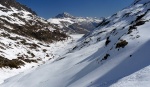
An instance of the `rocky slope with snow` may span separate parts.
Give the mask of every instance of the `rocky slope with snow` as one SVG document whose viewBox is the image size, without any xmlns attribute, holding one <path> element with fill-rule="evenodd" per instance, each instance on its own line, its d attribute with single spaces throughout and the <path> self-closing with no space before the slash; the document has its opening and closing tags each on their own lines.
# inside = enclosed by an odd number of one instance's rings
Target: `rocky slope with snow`
<svg viewBox="0 0 150 87">
<path fill-rule="evenodd" d="M 150 0 L 135 0 L 135 2 L 128 7 L 106 19 L 92 32 L 85 35 L 80 39 L 76 42 L 74 48 L 68 50 L 64 49 L 62 50 L 66 51 L 66 54 L 61 55 L 56 59 L 52 62 L 49 61 L 45 64 L 33 70 L 27 71 L 23 73 L 9 79 L 4 82 L 0 87 L 149 87 L 150 83 L 150 77 L 149 73 L 150 69 L 150 54 L 149 56 L 150 48 L 150 38 L 149 34 L 150 30 Z M 42 75 L 42 77 L 38 77 Z"/>
<path fill-rule="evenodd" d="M 61 33 L 58 29 L 55 29 L 59 27 L 54 27 L 53 25 L 49 23 L 44 19 L 37 16 L 36 13 L 29 8 L 23 5 L 22 5 L 14 0 L 5 0 L 1 1 L 0 2 L 0 28 L 6 31 L 14 33 L 22 36 L 34 38 L 38 40 L 48 42 L 52 42 L 54 40 L 59 40 L 59 34 L 62 38 L 65 37 L 65 34 Z M 55 33 L 51 33 L 52 30 Z M 61 38 L 60 39 L 61 41 Z"/>
<path fill-rule="evenodd" d="M 0 79 L 0 83 L 7 77 L 15 75 L 8 75 L 9 72 L 15 73 L 19 73 L 22 68 L 26 68 L 30 66 L 30 68 L 35 65 L 37 65 L 41 64 L 47 60 L 48 60 L 52 59 L 55 54 L 53 52 L 55 45 L 50 43 L 55 43 L 59 41 L 63 41 L 63 40 L 67 39 L 67 35 L 65 34 L 60 30 L 56 27 L 51 24 L 44 19 L 40 17 L 38 17 L 36 13 L 29 8 L 19 3 L 14 0 L 1 0 L 0 3 L 0 75 L 1 73 Z M 15 72 L 12 72 L 14 71 L 9 69 L 16 69 Z"/>
<path fill-rule="evenodd" d="M 93 30 L 94 30 L 99 23 L 101 23 L 101 21 L 105 18 L 95 18 L 85 17 L 87 18 L 81 17 L 75 17 L 69 14 L 70 13 L 63 12 L 65 13 L 60 14 L 59 13 L 56 17 L 48 19 L 49 22 L 60 28 L 65 32 L 70 33 L 75 33 L 84 34 L 89 32 Z"/>
</svg>

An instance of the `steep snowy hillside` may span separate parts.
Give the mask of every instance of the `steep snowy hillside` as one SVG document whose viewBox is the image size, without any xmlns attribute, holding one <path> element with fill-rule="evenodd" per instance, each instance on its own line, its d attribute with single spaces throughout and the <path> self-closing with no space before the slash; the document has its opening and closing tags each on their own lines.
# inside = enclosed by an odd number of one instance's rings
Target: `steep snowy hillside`
<svg viewBox="0 0 150 87">
<path fill-rule="evenodd" d="M 34 70 L 31 70 L 18 75 L 7 80 L 3 83 L 0 87 L 149 87 L 150 83 L 150 76 L 149 72 L 150 66 L 150 37 L 149 33 L 150 31 L 149 26 L 150 28 L 150 0 L 135 0 L 135 2 L 128 7 L 117 13 L 107 19 L 103 20 L 103 22 L 92 32 L 87 34 L 75 43 L 76 45 L 65 54 L 64 55 L 60 55 L 57 59 L 52 62 L 50 61 Z"/>
<path fill-rule="evenodd" d="M 6 74 L 10 72 L 15 73 L 19 73 L 19 72 L 24 70 L 25 69 L 30 68 L 35 65 L 38 65 L 43 63 L 47 60 L 49 60 L 55 56 L 53 47 L 55 47 L 55 44 L 53 43 L 67 39 L 67 35 L 65 34 L 56 27 L 55 27 L 44 19 L 37 16 L 36 13 L 29 8 L 23 5 L 22 5 L 14 0 L 0 0 L 0 76 L 0 82 L 1 84 L 2 80 L 6 79 L 6 77 L 12 76 L 15 74 L 8 74 L 10 75 Z M 16 69 L 15 71 L 10 69 Z M 4 75 L 4 79 L 3 77 Z"/>
<path fill-rule="evenodd" d="M 52 18 L 48 19 L 49 22 L 60 28 L 65 32 L 70 33 L 79 33 L 84 34 L 91 31 L 95 28 L 96 28 L 96 26 L 105 18 L 95 18 L 85 17 L 87 18 L 79 17 L 75 17 L 69 14 L 69 13 L 63 12 L 65 13 L 59 14 L 54 18 Z"/>
</svg>

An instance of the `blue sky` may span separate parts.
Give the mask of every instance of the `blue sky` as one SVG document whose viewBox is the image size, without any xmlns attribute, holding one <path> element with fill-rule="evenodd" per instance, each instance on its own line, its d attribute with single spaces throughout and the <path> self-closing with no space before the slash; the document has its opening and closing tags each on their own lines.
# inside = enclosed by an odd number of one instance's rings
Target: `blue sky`
<svg viewBox="0 0 150 87">
<path fill-rule="evenodd" d="M 37 14 L 42 17 L 47 19 L 51 17 L 53 17 L 60 13 L 65 12 L 67 12 L 75 16 L 92 17 L 105 17 L 110 16 L 115 13 L 124 8 L 130 5 L 134 0 L 15 0 L 23 4 L 28 6 L 29 7 L 33 10 L 36 11 Z"/>
</svg>

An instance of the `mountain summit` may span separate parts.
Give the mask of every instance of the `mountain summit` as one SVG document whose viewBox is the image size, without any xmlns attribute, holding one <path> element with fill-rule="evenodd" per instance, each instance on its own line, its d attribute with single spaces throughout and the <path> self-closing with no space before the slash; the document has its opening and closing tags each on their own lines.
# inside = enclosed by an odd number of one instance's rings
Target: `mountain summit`
<svg viewBox="0 0 150 87">
<path fill-rule="evenodd" d="M 56 16 L 54 17 L 57 18 L 73 18 L 75 17 L 70 14 L 66 12 L 62 12 L 64 13 L 59 14 Z"/>
<path fill-rule="evenodd" d="M 105 18 L 99 18 L 83 17 L 75 17 L 66 12 L 60 14 L 59 13 L 56 17 L 48 19 L 48 21 L 52 24 L 53 24 L 61 29 L 65 32 L 70 33 L 74 33 L 83 34 L 87 33 L 91 31 L 95 28 L 96 28 L 96 26 Z"/>
</svg>

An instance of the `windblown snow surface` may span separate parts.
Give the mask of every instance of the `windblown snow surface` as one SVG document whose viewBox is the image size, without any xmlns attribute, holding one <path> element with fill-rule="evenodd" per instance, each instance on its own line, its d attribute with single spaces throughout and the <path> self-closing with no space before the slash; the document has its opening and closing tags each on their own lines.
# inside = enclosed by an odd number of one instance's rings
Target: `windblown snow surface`
<svg viewBox="0 0 150 87">
<path fill-rule="evenodd" d="M 6 80 L 0 87 L 149 87 L 150 83 L 150 53 L 149 55 L 150 49 L 150 34 L 149 36 L 150 28 L 150 0 L 136 0 L 132 5 L 117 13 L 107 19 L 100 24 L 99 27 L 92 32 L 84 36 L 73 44 L 74 48 L 68 50 L 64 49 L 57 52 L 67 52 L 57 58 L 53 62 L 49 61 L 45 64 L 33 70 L 29 70 L 11 78 Z"/>
</svg>

